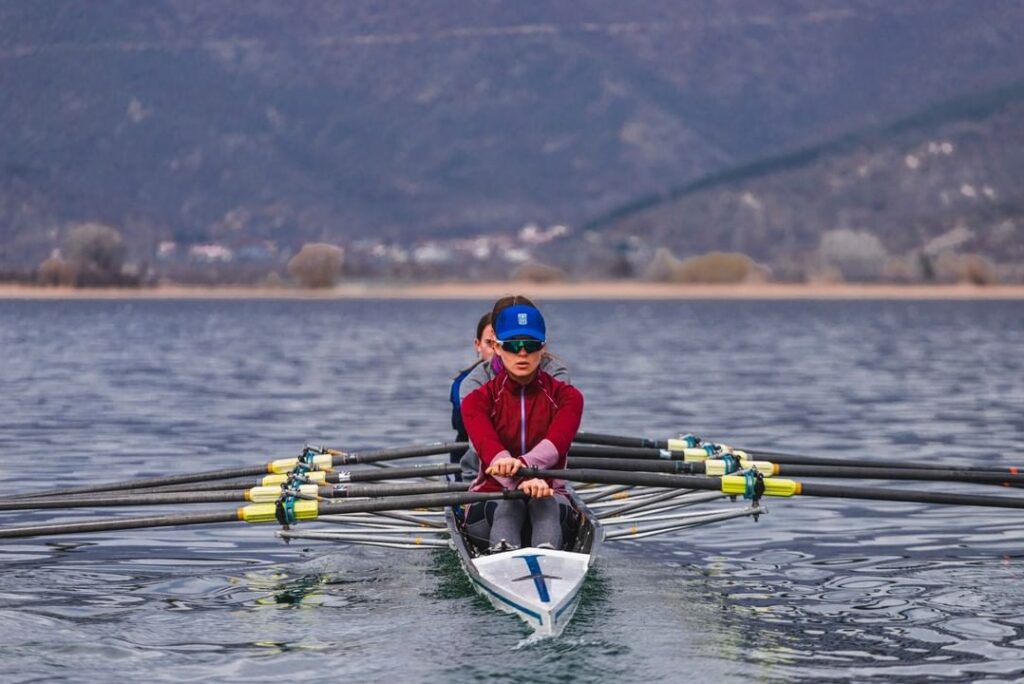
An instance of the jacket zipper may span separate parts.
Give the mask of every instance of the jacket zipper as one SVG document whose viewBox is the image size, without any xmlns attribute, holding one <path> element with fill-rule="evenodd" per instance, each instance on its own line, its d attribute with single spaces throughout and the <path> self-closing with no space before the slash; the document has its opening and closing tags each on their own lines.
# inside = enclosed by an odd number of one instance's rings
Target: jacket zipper
<svg viewBox="0 0 1024 684">
<path fill-rule="evenodd" d="M 521 387 L 520 396 L 521 420 L 521 455 L 526 454 L 526 421 L 525 398 L 525 387 Z"/>
</svg>

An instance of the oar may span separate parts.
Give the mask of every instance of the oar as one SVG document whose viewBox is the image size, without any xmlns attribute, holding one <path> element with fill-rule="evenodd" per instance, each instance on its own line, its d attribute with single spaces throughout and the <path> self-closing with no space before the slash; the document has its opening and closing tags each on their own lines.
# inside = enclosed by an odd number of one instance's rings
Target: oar
<svg viewBox="0 0 1024 684">
<path fill-rule="evenodd" d="M 68 488 L 59 488 L 22 494 L 8 498 L 13 499 L 18 498 L 64 495 L 163 486 L 260 475 L 287 473 L 299 464 L 299 458 L 277 459 L 265 465 L 239 467 L 178 475 L 147 478 Z M 322 469 L 353 464 L 363 464 L 448 453 L 453 449 L 468 446 L 463 442 L 451 443 L 435 443 L 427 445 L 361 452 L 350 453 L 322 447 L 314 450 L 321 452 L 311 459 L 314 467 Z"/>
<path fill-rule="evenodd" d="M 979 495 L 853 487 L 804 483 L 778 478 L 767 478 L 762 481 L 764 495 L 786 497 L 799 495 L 825 497 L 977 506 L 1024 509 L 1024 498 L 999 497 Z M 519 475 L 561 479 L 579 482 L 591 482 L 605 484 L 622 484 L 668 488 L 679 488 L 718 491 L 730 495 L 751 495 L 751 479 L 741 475 L 732 475 L 717 477 L 676 475 L 656 473 L 643 473 L 588 469 L 549 470 L 530 468 L 520 468 Z"/>
<path fill-rule="evenodd" d="M 575 446 L 573 446 L 567 459 L 568 467 L 573 469 L 590 468 L 634 472 L 651 472 L 681 474 L 696 474 L 694 467 L 702 464 L 673 460 L 600 457 L 575 456 Z"/>
<path fill-rule="evenodd" d="M 219 503 L 260 501 L 265 500 L 274 501 L 280 494 L 280 487 L 274 497 L 269 499 L 251 498 L 250 490 L 223 491 L 175 492 L 166 493 L 107 495 L 80 497 L 38 497 L 7 501 L 0 501 L 0 511 L 44 509 L 97 508 L 127 506 Z"/>
<path fill-rule="evenodd" d="M 233 511 L 169 515 L 134 518 L 113 518 L 75 522 L 0 528 L 0 538 L 18 538 L 146 528 L 235 522 L 262 523 L 278 522 L 278 507 L 272 503 L 260 503 L 245 506 Z M 297 500 L 294 505 L 294 521 L 313 520 L 319 516 L 443 507 L 493 500 L 527 498 L 523 491 L 506 491 L 499 492 L 454 492 L 428 495 L 400 496 L 322 504 L 314 500 Z"/>
<path fill-rule="evenodd" d="M 856 460 L 837 458 L 816 457 L 755 450 L 751 451 L 736 448 L 727 453 L 737 457 L 753 459 L 759 457 L 770 458 L 771 462 L 795 465 L 809 465 L 826 466 L 932 470 L 944 470 L 951 473 L 985 473 L 1002 476 L 1016 476 L 1021 474 L 1016 467 L 992 468 L 958 465 L 950 466 L 900 461 Z M 697 462 L 718 457 L 711 444 L 704 447 L 681 447 L 677 449 L 665 449 L 646 447 L 619 447 L 583 445 L 573 443 L 568 454 L 596 458 L 625 458 L 645 460 L 679 460 Z"/>
<path fill-rule="evenodd" d="M 736 461 L 734 469 L 727 470 L 723 460 L 710 460 L 698 462 L 687 462 L 676 460 L 655 460 L 579 457 L 570 455 L 568 462 L 569 468 L 595 468 L 609 470 L 721 476 L 746 467 L 751 463 L 766 477 L 781 475 L 796 477 L 855 478 L 868 479 L 934 481 L 952 481 L 977 484 L 1024 487 L 1024 475 L 1014 475 L 995 473 L 965 471 L 953 468 L 941 468 L 919 469 L 878 467 L 858 466 L 809 466 L 780 464 L 767 461 Z"/>
<path fill-rule="evenodd" d="M 341 484 L 333 487 L 320 489 L 330 489 L 330 498 L 374 498 L 398 496 L 404 496 L 448 492 L 462 492 L 467 491 L 472 483 L 466 482 L 436 482 L 434 483 L 395 484 Z"/>
<path fill-rule="evenodd" d="M 963 473 L 985 473 L 1005 475 L 1018 475 L 1024 473 L 1024 470 L 1011 466 L 991 466 L 987 467 L 962 465 L 945 465 L 923 462 L 912 462 L 902 461 L 897 458 L 889 461 L 873 460 L 859 460 L 810 456 L 758 449 L 748 450 L 736 448 L 736 451 L 743 451 L 753 458 L 764 458 L 779 463 L 794 465 L 837 466 L 856 466 L 879 467 L 902 469 L 941 469 Z"/>
<path fill-rule="evenodd" d="M 432 477 L 462 472 L 459 464 L 438 463 L 378 469 L 378 468 L 347 471 L 311 471 L 298 479 L 304 483 L 317 484 L 334 484 L 348 482 L 359 482 Z M 271 474 L 255 480 L 249 479 L 240 480 L 205 482 L 154 487 L 130 488 L 132 494 L 152 493 L 239 490 L 257 486 L 278 486 L 287 481 L 289 474 Z M 76 499 L 108 495 L 107 491 L 72 494 L 62 491 L 60 496 L 70 496 Z M 10 500 L 24 501 L 42 497 L 35 495 L 14 497 Z"/>
<path fill-rule="evenodd" d="M 667 460 L 683 460 L 688 453 L 694 458 L 699 454 L 707 457 L 709 453 L 706 449 L 693 447 L 691 452 L 689 448 L 674 451 L 661 448 L 630 446 L 591 445 L 574 442 L 570 445 L 569 456 L 576 456 L 598 458 L 619 458 L 650 459 L 659 458 Z"/>
<path fill-rule="evenodd" d="M 127 506 L 222 503 L 231 502 L 274 502 L 283 495 L 281 486 L 266 486 L 234 491 L 186 492 L 175 492 L 142 494 L 94 495 L 79 497 L 39 497 L 21 500 L 0 502 L 0 511 L 40 509 L 95 508 Z M 375 485 L 345 484 L 330 486 L 302 485 L 298 494 L 304 498 L 334 499 L 341 498 L 374 498 L 388 496 L 425 494 L 468 490 L 470 483 L 451 482 Z"/>
<path fill-rule="evenodd" d="M 368 469 L 330 472 L 324 471 L 312 471 L 302 476 L 311 482 L 338 483 L 375 481 L 439 476 L 458 473 L 462 470 L 460 464 L 442 463 L 394 467 L 385 469 Z M 264 486 L 270 486 L 283 483 L 288 478 L 288 474 L 273 474 L 265 476 L 259 483 Z"/>
<path fill-rule="evenodd" d="M 881 465 L 877 467 L 859 466 L 793 465 L 775 463 L 774 474 L 799 477 L 857 478 L 870 479 L 933 481 L 944 481 L 1019 487 L 1024 487 L 1024 474 L 1015 474 L 981 471 L 955 467 L 951 468 L 939 467 L 928 468 L 890 467 Z"/>
</svg>

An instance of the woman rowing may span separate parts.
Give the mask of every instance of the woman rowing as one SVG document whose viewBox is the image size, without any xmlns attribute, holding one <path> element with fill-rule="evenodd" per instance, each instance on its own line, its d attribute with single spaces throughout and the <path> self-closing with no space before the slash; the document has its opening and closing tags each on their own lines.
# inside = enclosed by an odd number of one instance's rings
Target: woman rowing
<svg viewBox="0 0 1024 684">
<path fill-rule="evenodd" d="M 517 489 L 526 493 L 529 499 L 491 501 L 473 504 L 466 513 L 466 532 L 477 545 L 495 551 L 522 547 L 523 526 L 528 520 L 531 529 L 530 546 L 561 548 L 563 540 L 563 523 L 570 519 L 571 510 L 563 481 L 517 477 L 520 467 L 564 468 L 569 447 L 582 419 L 583 395 L 575 388 L 540 369 L 546 340 L 546 324 L 539 310 L 523 297 L 500 299 L 491 314 L 497 342 L 496 355 L 502 362 L 494 377 L 466 396 L 462 402 L 462 415 L 470 440 L 480 458 L 480 468 L 471 490 L 496 492 L 505 489 Z"/>
<path fill-rule="evenodd" d="M 468 373 L 464 376 L 460 373 L 461 380 L 457 380 L 458 386 L 453 383 L 450 399 L 453 405 L 453 427 L 457 432 L 456 441 L 464 441 L 467 437 L 461 418 L 461 404 L 465 397 L 494 378 L 503 368 L 501 356 L 494 353 L 496 345 L 492 320 L 493 313 L 514 305 L 526 305 L 537 308 L 531 300 L 524 296 L 507 296 L 498 300 L 492 309 L 478 324 L 474 346 L 479 357 L 482 361 L 470 366 Z M 571 384 L 569 370 L 563 362 L 545 349 L 541 357 L 540 370 L 563 382 Z M 461 455 L 462 477 L 472 479 L 477 475 L 479 468 L 479 459 L 472 445 Z M 485 317 L 488 324 L 483 329 L 481 326 Z M 458 422 L 454 417 L 458 413 Z"/>
</svg>

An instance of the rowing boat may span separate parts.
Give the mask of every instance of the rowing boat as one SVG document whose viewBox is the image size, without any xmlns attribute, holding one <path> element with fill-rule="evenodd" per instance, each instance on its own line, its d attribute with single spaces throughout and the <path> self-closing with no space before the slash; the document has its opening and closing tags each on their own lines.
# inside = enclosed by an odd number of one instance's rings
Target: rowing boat
<svg viewBox="0 0 1024 684">
<path fill-rule="evenodd" d="M 497 609 L 520 617 L 538 636 L 557 636 L 568 626 L 580 602 L 581 591 L 603 543 L 640 539 L 687 530 L 694 527 L 742 517 L 755 517 L 766 511 L 758 501 L 703 510 L 689 510 L 695 506 L 726 501 L 731 498 L 719 492 L 640 486 L 582 485 L 568 491 L 578 521 L 576 532 L 561 549 L 529 547 L 483 555 L 466 537 L 462 523 L 463 506 L 425 508 L 402 512 L 394 511 L 320 516 L 316 522 L 327 523 L 333 530 L 283 530 L 276 533 L 285 540 L 300 539 L 405 549 L 453 549 L 473 587 Z"/>
<path fill-rule="evenodd" d="M 433 444 L 358 452 L 307 446 L 299 457 L 274 460 L 267 464 L 54 489 L 13 496 L 0 502 L 0 510 L 246 502 L 246 506 L 230 510 L 138 517 L 117 517 L 0 528 L 0 538 L 19 538 L 168 526 L 233 523 L 279 523 L 279 537 L 402 549 L 454 550 L 473 586 L 501 610 L 516 614 L 540 635 L 553 637 L 566 628 L 581 600 L 581 593 L 602 543 L 640 539 L 682 531 L 701 525 L 762 514 L 761 493 L 794 492 L 796 484 L 790 481 L 764 482 L 753 468 L 738 477 L 711 478 L 595 469 L 539 471 L 530 474 L 575 482 L 570 494 L 577 525 L 562 549 L 531 547 L 482 556 L 468 541 L 461 527 L 462 506 L 475 502 L 524 497 L 523 491 L 467 492 L 468 483 L 452 481 L 460 466 L 451 463 L 398 466 L 387 462 L 448 453 L 459 444 Z M 694 505 L 733 500 L 750 493 L 749 501 L 707 510 L 690 510 Z M 264 473 L 256 487 L 240 489 L 247 484 L 233 479 Z"/>
<path fill-rule="evenodd" d="M 460 507 L 475 502 L 526 497 L 521 491 L 467 492 L 468 482 L 437 481 L 436 476 L 457 474 L 460 466 L 450 463 L 397 466 L 389 462 L 447 453 L 467 445 L 439 443 L 356 452 L 307 446 L 299 457 L 280 459 L 265 464 L 26 492 L 0 499 L 0 511 L 67 508 L 249 502 L 239 509 L 137 517 L 120 516 L 0 527 L 0 540 L 172 526 L 278 522 L 282 539 L 305 539 L 403 549 L 455 550 L 472 584 L 499 608 L 517 614 L 542 635 L 557 635 L 567 626 L 580 600 L 582 589 L 602 543 L 642 539 L 764 513 L 761 496 L 789 497 L 800 496 L 1024 509 L 1024 500 L 1015 497 L 809 483 L 774 477 L 780 473 L 882 479 L 914 479 L 1024 486 L 1024 477 L 1016 467 L 961 466 L 941 468 L 929 464 L 843 465 L 841 460 L 774 451 L 747 451 L 704 442 L 690 435 L 664 440 L 578 433 L 566 470 L 521 469 L 521 475 L 566 480 L 576 484 L 572 497 L 580 527 L 563 549 L 529 548 L 483 556 L 471 549 L 459 525 Z M 735 504 L 691 511 L 693 506 L 728 501 Z M 262 475 L 256 486 L 234 479 Z M 750 455 L 773 457 L 780 462 L 753 460 Z M 359 469 L 340 471 L 355 464 Z"/>
<path fill-rule="evenodd" d="M 560 549 L 528 547 L 485 555 L 468 539 L 463 523 L 464 508 L 460 506 L 447 508 L 445 519 L 452 544 L 467 575 L 476 589 L 498 609 L 518 615 L 540 636 L 557 636 L 570 621 L 578 605 L 580 592 L 603 539 L 603 531 L 597 519 L 571 488 L 569 494 L 575 517 L 575 535 Z"/>
</svg>

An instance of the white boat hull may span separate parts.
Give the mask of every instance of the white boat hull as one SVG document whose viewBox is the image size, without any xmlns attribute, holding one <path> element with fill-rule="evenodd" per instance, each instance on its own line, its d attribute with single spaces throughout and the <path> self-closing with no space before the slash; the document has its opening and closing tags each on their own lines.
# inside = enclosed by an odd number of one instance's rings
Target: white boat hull
<svg viewBox="0 0 1024 684">
<path fill-rule="evenodd" d="M 447 509 L 445 516 L 452 543 L 469 578 L 478 592 L 485 596 L 498 609 L 518 615 L 541 636 L 557 636 L 571 620 L 578 604 L 580 591 L 603 539 L 603 532 L 597 520 L 577 495 L 569 488 L 568 495 L 578 516 L 578 529 L 565 550 L 530 547 L 486 555 L 477 553 L 463 533 L 455 509 Z"/>
<path fill-rule="evenodd" d="M 587 575 L 591 559 L 589 554 L 538 548 L 525 548 L 469 559 L 472 568 L 467 568 L 468 574 L 478 591 L 488 598 L 497 609 L 516 614 L 531 626 L 538 635 L 557 636 L 570 621 L 578 604 L 580 591 Z"/>
</svg>

